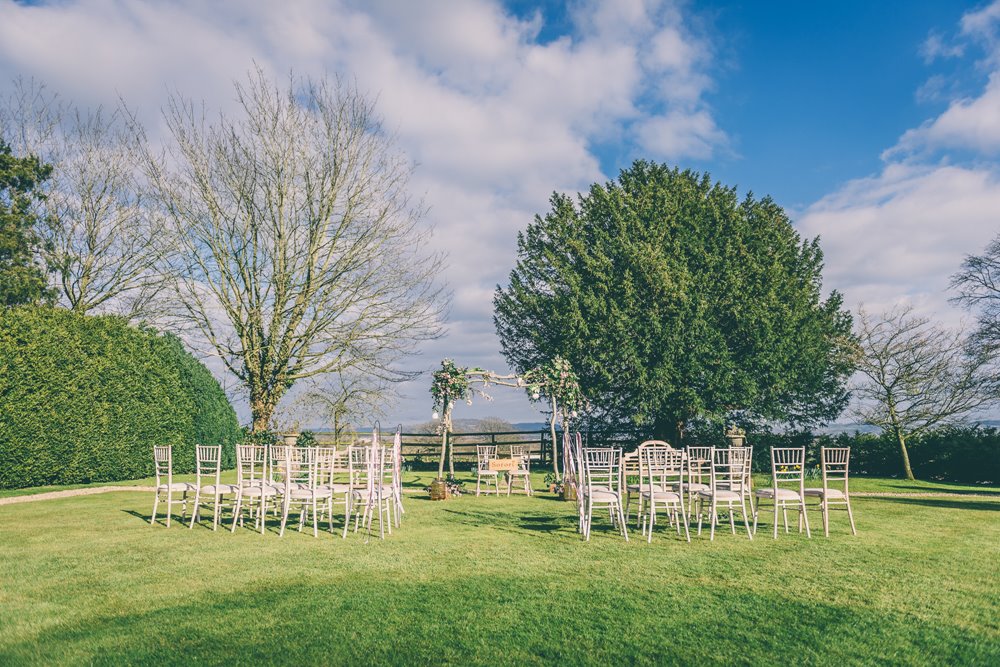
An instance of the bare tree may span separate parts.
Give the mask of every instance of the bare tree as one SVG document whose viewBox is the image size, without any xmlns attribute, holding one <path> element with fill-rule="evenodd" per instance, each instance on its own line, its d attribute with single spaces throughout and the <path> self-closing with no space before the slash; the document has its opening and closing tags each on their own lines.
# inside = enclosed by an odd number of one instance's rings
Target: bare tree
<svg viewBox="0 0 1000 667">
<path fill-rule="evenodd" d="M 384 416 L 390 401 L 398 396 L 391 381 L 379 375 L 368 373 L 354 373 L 344 370 L 321 376 L 314 381 L 302 399 L 304 403 L 320 413 L 332 427 L 336 441 L 341 442 L 349 431 L 355 430 L 358 425 Z"/>
<path fill-rule="evenodd" d="M 258 67 L 246 83 L 235 83 L 238 114 L 209 120 L 202 108 L 174 93 L 164 114 L 174 141 L 163 161 L 151 155 L 147 165 L 150 179 L 177 238 L 178 251 L 173 257 L 178 277 L 173 290 L 178 318 L 203 338 L 248 391 L 254 430 L 266 428 L 276 405 L 288 388 L 301 379 L 339 371 L 392 373 L 392 364 L 413 351 L 417 342 L 439 335 L 443 295 L 437 283 L 442 257 L 428 250 L 429 233 L 419 225 L 422 210 L 412 203 L 406 189 L 411 169 L 380 125 L 372 102 L 342 82 L 290 80 L 284 88 L 271 83 Z"/>
<path fill-rule="evenodd" d="M 863 308 L 859 309 L 857 367 L 865 378 L 854 387 L 855 396 L 859 401 L 856 413 L 860 421 L 880 428 L 894 437 L 899 445 L 906 479 L 914 479 L 907 448 L 907 440 L 937 426 L 958 421 L 987 404 L 990 399 L 988 367 L 984 356 L 970 351 L 967 339 L 962 332 L 943 329 L 931 323 L 929 319 L 915 315 L 909 305 L 892 309 L 877 317 L 870 316 Z"/>
<path fill-rule="evenodd" d="M 44 241 L 41 254 L 52 275 L 61 305 L 79 312 L 113 312 L 135 318 L 149 315 L 154 298 L 164 283 L 162 261 L 166 237 L 149 214 L 143 194 L 141 148 L 131 119 L 125 110 L 81 110 L 34 81 L 18 80 L 3 110 L 5 133 L 27 152 L 38 155 L 53 166 L 39 232 Z"/>
<path fill-rule="evenodd" d="M 995 356 L 1000 350 L 1000 233 L 987 246 L 983 254 L 967 256 L 958 272 L 952 276 L 952 287 L 958 291 L 953 300 L 971 310 L 978 311 L 979 327 L 975 335 L 975 342 L 982 346 L 985 353 Z"/>
</svg>

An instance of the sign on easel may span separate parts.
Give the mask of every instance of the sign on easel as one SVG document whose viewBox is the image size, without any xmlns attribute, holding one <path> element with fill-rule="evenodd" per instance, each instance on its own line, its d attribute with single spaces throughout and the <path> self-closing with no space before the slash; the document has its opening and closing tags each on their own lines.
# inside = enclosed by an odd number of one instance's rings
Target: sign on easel
<svg viewBox="0 0 1000 667">
<path fill-rule="evenodd" d="M 519 466 L 519 460 L 515 458 L 506 458 L 502 459 L 490 459 L 489 464 L 489 470 L 498 472 L 507 471 L 516 471 Z"/>
</svg>

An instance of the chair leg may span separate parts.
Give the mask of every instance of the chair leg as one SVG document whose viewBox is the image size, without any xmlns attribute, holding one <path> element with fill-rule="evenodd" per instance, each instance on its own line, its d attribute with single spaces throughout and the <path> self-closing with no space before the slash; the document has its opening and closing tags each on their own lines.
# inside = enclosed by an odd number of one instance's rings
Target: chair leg
<svg viewBox="0 0 1000 667">
<path fill-rule="evenodd" d="M 745 503 L 745 497 L 741 495 L 741 508 L 745 526 L 748 534 L 748 538 L 752 541 L 753 537 L 753 534 L 750 529 L 749 520 L 747 512 L 747 507 Z"/>
<path fill-rule="evenodd" d="M 805 531 L 808 539 L 811 539 L 811 534 L 808 517 L 806 514 L 806 509 L 805 500 L 804 496 L 800 496 L 800 508 L 801 506 L 800 515 L 801 519 L 805 526 Z"/>
<path fill-rule="evenodd" d="M 193 527 L 197 519 L 199 511 L 200 495 L 200 487 L 196 492 L 194 503 L 194 506 L 190 523 L 189 529 L 193 529 Z"/>
<path fill-rule="evenodd" d="M 157 512 L 158 505 L 160 501 L 159 495 L 159 491 L 156 491 L 154 495 L 154 504 L 152 514 L 150 521 L 150 526 L 155 525 L 155 521 Z"/>
<path fill-rule="evenodd" d="M 850 523 L 852 534 L 856 536 L 857 532 L 855 526 L 850 500 L 845 494 L 846 505 Z"/>
<path fill-rule="evenodd" d="M 779 511 L 779 507 L 777 497 L 773 498 L 774 506 L 773 539 L 777 539 L 778 533 Z"/>
<path fill-rule="evenodd" d="M 173 504 L 172 497 L 172 492 L 168 487 L 167 496 L 166 519 L 166 527 L 169 528 L 170 526 L 171 520 L 172 504 Z"/>
</svg>

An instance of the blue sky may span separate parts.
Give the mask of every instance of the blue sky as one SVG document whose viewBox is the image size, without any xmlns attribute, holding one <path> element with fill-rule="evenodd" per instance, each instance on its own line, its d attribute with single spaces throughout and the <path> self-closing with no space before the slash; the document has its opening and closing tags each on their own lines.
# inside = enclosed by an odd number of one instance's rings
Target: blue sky
<svg viewBox="0 0 1000 667">
<path fill-rule="evenodd" d="M 723 183 L 773 197 L 789 211 L 803 236 L 820 235 L 827 260 L 825 285 L 843 291 L 848 306 L 879 310 L 905 300 L 927 315 L 956 326 L 966 316 L 948 304 L 947 280 L 966 254 L 981 251 L 1000 228 L 1000 2 L 763 2 L 577 1 L 569 3 L 485 0 L 301 0 L 283 3 L 248 0 L 148 2 L 120 0 L 65 0 L 27 4 L 0 0 L 0 82 L 31 75 L 83 105 L 109 104 L 121 95 L 142 117 L 154 138 L 165 138 L 159 116 L 169 86 L 222 111 L 232 108 L 232 84 L 256 62 L 275 75 L 345 73 L 372 95 L 402 149 L 418 164 L 410 188 L 426 201 L 439 248 L 451 254 L 447 279 L 455 295 L 445 337 L 424 347 L 412 367 L 429 369 L 447 355 L 462 364 L 504 370 L 491 320 L 491 295 L 513 266 L 516 234 L 545 209 L 552 190 L 575 192 L 612 177 L 637 156 L 707 171 Z M 457 418 L 496 414 L 515 421 L 536 420 L 539 414 L 523 396 L 500 391 L 495 402 L 464 408 Z M 428 418 L 427 378 L 407 385 L 389 420 L 410 423 Z"/>
</svg>

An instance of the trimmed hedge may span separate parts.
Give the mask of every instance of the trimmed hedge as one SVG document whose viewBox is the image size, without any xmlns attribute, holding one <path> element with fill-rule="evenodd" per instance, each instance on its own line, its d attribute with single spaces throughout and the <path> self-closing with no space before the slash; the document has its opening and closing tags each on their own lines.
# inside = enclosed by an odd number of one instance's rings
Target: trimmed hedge
<svg viewBox="0 0 1000 667">
<path fill-rule="evenodd" d="M 65 310 L 42 307 L 22 307 L 0 311 L 0 489 L 52 484 L 68 484 L 129 479 L 153 475 L 152 445 L 173 444 L 175 474 L 193 471 L 195 443 L 222 444 L 229 464 L 239 432 L 236 415 L 217 381 L 205 367 L 184 350 L 178 338 L 130 326 L 121 318 L 109 316 L 87 317 Z"/>
</svg>

